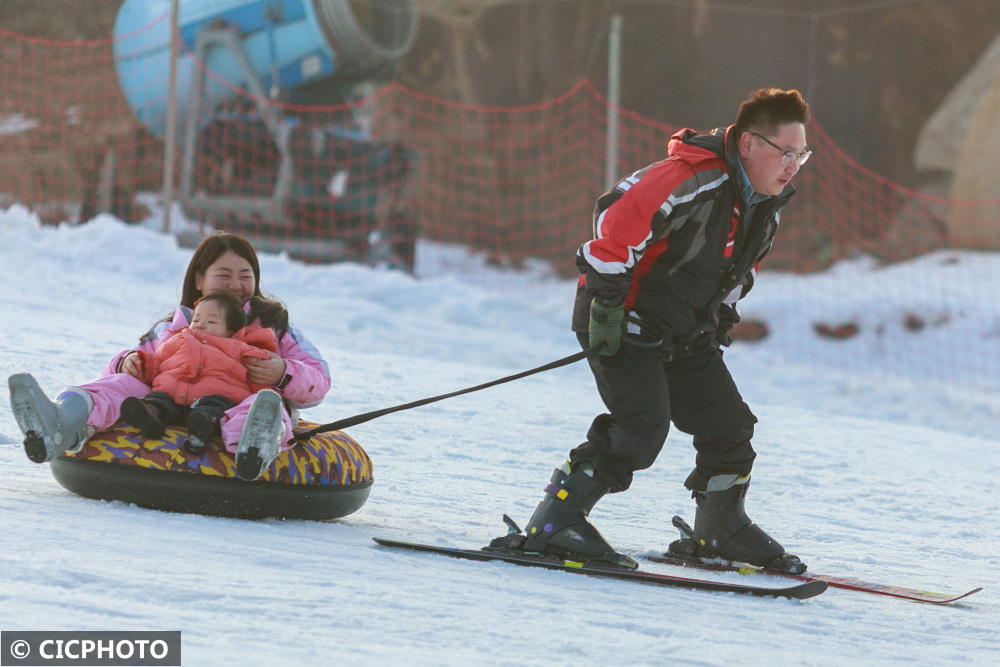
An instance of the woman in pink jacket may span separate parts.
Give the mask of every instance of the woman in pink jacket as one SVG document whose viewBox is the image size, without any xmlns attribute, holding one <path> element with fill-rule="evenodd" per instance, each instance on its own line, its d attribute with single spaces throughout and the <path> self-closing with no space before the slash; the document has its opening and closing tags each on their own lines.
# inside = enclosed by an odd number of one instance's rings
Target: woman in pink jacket
<svg viewBox="0 0 1000 667">
<path fill-rule="evenodd" d="M 30 460 L 41 463 L 78 448 L 96 431 L 105 430 L 120 420 L 120 404 L 128 397 L 143 398 L 151 388 L 141 380 L 141 358 L 152 356 L 174 331 L 189 326 L 193 307 L 198 298 L 212 292 L 227 291 L 244 299 L 261 295 L 259 262 L 253 247 L 240 236 L 224 232 L 212 232 L 195 250 L 184 277 L 181 302 L 171 318 L 161 321 L 142 337 L 137 347 L 117 354 L 106 366 L 100 379 L 81 386 L 67 388 L 50 402 L 31 375 L 23 372 L 9 377 L 12 412 L 25 438 L 24 446 Z M 243 479 L 258 478 L 280 451 L 291 446 L 292 424 L 298 417 L 298 410 L 320 404 L 332 384 L 328 367 L 320 354 L 299 329 L 289 324 L 285 309 L 250 309 L 246 316 L 250 322 L 275 331 L 278 352 L 269 352 L 268 358 L 247 361 L 247 379 L 266 388 L 226 412 L 221 424 L 222 438 L 228 449 L 236 453 L 238 475 Z"/>
</svg>

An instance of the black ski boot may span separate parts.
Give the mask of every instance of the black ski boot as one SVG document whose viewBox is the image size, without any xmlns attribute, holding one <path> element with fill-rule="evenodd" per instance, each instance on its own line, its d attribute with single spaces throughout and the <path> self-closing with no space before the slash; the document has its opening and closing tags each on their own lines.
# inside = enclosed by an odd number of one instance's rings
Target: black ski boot
<svg viewBox="0 0 1000 667">
<path fill-rule="evenodd" d="M 602 561 L 633 569 L 638 567 L 637 562 L 630 557 L 617 553 L 587 520 L 589 513 L 595 504 L 608 492 L 608 488 L 595 480 L 589 468 L 570 472 L 568 464 L 555 470 L 545 490 L 546 494 L 529 521 L 522 547 L 525 551 L 536 552 L 577 559 Z"/>
<path fill-rule="evenodd" d="M 709 479 L 706 490 L 691 492 L 697 504 L 695 524 L 692 534 L 683 536 L 669 546 L 669 555 L 690 558 L 708 559 L 717 558 L 733 562 L 745 563 L 773 571 L 796 573 L 804 572 L 806 567 L 797 557 L 786 553 L 783 547 L 750 519 L 745 512 L 745 499 L 750 479 L 749 475 L 742 477 L 735 475 L 717 475 Z"/>
<path fill-rule="evenodd" d="M 225 413 L 215 408 L 204 407 L 192 409 L 186 421 L 188 434 L 183 445 L 184 450 L 193 455 L 200 456 L 204 451 L 207 444 L 213 436 L 221 436 L 220 420 Z"/>
<path fill-rule="evenodd" d="M 147 400 L 133 397 L 125 398 L 120 407 L 120 415 L 122 420 L 129 425 L 139 430 L 145 438 L 153 440 L 160 440 L 164 437 L 166 428 L 162 421 L 162 416 L 159 410 L 154 404 Z"/>
</svg>

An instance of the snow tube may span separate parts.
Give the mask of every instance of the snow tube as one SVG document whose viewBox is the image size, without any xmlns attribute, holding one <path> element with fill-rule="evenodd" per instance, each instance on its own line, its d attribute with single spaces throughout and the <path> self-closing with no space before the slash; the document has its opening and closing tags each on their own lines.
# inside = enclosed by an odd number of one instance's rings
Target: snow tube
<svg viewBox="0 0 1000 667">
<path fill-rule="evenodd" d="M 349 515 L 361 507 L 367 499 L 373 479 L 371 460 L 358 443 L 345 433 L 338 431 L 319 434 L 283 452 L 256 481 L 243 481 L 236 476 L 235 456 L 224 449 L 219 439 L 214 439 L 200 456 L 191 455 L 182 448 L 187 432 L 183 427 L 169 428 L 162 440 L 148 440 L 136 429 L 122 422 L 105 431 L 97 433 L 77 452 L 60 456 L 50 464 L 54 477 L 67 490 L 89 498 L 121 501 L 152 509 L 246 519 L 275 518 L 309 520 L 327 520 Z M 300 420 L 296 431 L 304 431 L 318 425 Z"/>
</svg>

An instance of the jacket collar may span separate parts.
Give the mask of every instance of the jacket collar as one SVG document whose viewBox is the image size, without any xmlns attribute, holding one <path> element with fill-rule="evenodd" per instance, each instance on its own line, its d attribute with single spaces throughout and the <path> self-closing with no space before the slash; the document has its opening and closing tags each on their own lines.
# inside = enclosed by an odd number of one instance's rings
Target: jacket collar
<svg viewBox="0 0 1000 667">
<path fill-rule="evenodd" d="M 758 203 L 773 196 L 762 196 L 754 193 L 739 158 L 737 140 L 734 133 L 734 126 L 717 128 L 706 134 L 700 134 L 690 129 L 684 129 L 674 134 L 670 143 L 676 141 L 702 151 L 706 158 L 712 156 L 723 159 L 726 170 L 733 180 L 734 187 L 742 197 L 743 201 L 749 203 Z M 782 205 L 795 193 L 794 187 L 789 183 L 777 197 Z M 684 151 L 675 143 L 668 151 L 672 154 L 683 154 L 684 158 L 691 160 L 693 151 Z M 752 201 L 753 196 L 757 197 L 756 201 Z"/>
</svg>

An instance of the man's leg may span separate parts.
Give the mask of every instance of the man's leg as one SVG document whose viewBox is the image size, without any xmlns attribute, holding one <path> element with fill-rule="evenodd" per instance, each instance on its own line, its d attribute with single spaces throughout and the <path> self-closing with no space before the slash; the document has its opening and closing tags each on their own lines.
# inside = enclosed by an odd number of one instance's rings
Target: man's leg
<svg viewBox="0 0 1000 667">
<path fill-rule="evenodd" d="M 670 409 L 674 424 L 679 430 L 693 436 L 693 443 L 697 452 L 695 468 L 684 485 L 692 491 L 705 491 L 709 479 L 719 475 L 749 476 L 756 455 L 751 445 L 756 418 L 744 401 L 723 360 L 721 352 L 714 348 L 708 348 L 703 353 L 665 364 L 667 382 L 670 388 Z"/>
<path fill-rule="evenodd" d="M 628 567 L 638 566 L 633 559 L 617 553 L 587 520 L 592 507 L 609 491 L 623 491 L 630 485 L 633 471 L 651 466 L 663 444 L 669 427 L 669 407 L 666 384 L 658 351 L 625 344 L 616 355 L 589 359 L 602 398 L 611 412 L 596 418 L 588 433 L 588 440 L 572 451 L 569 464 L 555 470 L 543 498 L 528 523 L 524 549 L 608 561 Z"/>
<path fill-rule="evenodd" d="M 575 468 L 588 467 L 594 470 L 596 478 L 602 481 L 612 493 L 624 491 L 631 485 L 633 471 L 649 468 L 655 461 L 668 435 L 671 419 L 671 398 L 663 368 L 662 355 L 659 349 L 640 347 L 624 343 L 618 354 L 608 357 L 603 356 L 588 359 L 600 394 L 609 412 L 595 418 L 588 432 L 587 441 L 570 451 L 570 462 Z"/>
<path fill-rule="evenodd" d="M 718 557 L 788 572 L 801 572 L 806 568 L 796 557 L 786 554 L 783 547 L 749 519 L 744 508 L 755 453 L 750 443 L 756 418 L 742 399 L 718 349 L 710 349 L 666 366 L 674 422 L 677 428 L 694 436 L 694 445 L 697 451 L 696 466 L 685 482 L 697 504 L 693 538 L 679 540 L 670 545 L 671 552 L 702 557 Z"/>
</svg>

